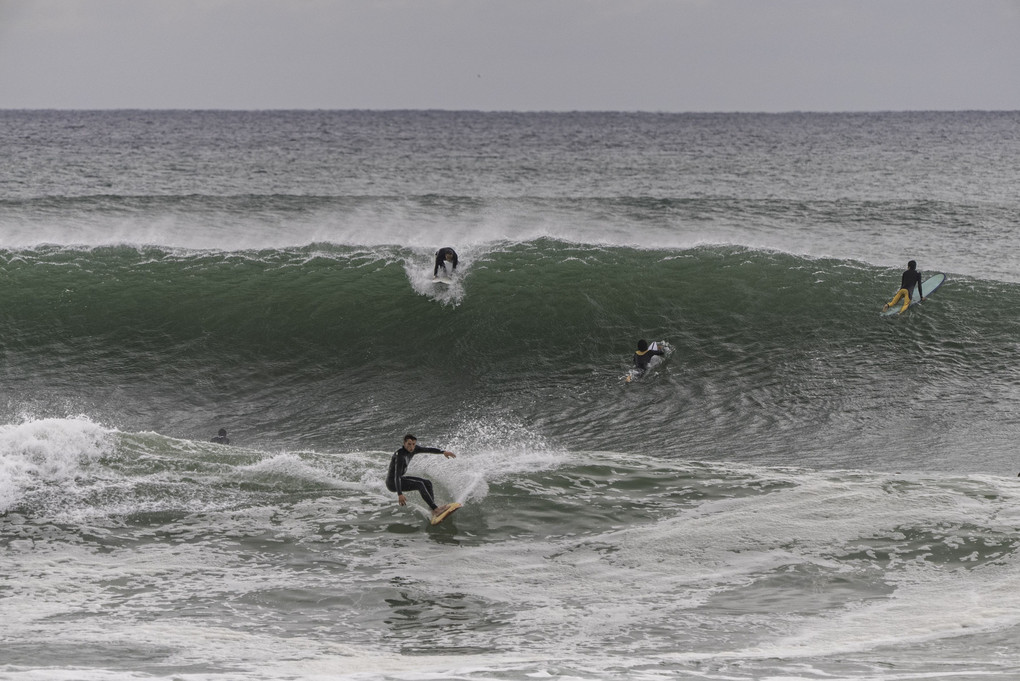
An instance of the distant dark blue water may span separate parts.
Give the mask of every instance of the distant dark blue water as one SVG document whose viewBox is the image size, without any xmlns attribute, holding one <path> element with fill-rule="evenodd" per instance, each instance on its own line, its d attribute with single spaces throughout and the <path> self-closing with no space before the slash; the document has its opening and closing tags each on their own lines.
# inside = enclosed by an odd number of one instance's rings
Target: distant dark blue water
<svg viewBox="0 0 1020 681">
<path fill-rule="evenodd" d="M 509 114 L 458 112 L 32 112 L 0 111 L 0 622 L 0 678 L 534 678 L 1013 678 L 1020 670 L 1017 635 L 1020 360 L 1019 113 L 785 114 L 781 115 Z M 416 458 L 417 472 L 434 480 L 441 499 L 466 503 L 449 522 L 431 529 L 418 499 L 402 509 L 381 482 L 389 457 L 406 431 L 459 456 Z M 908 260 L 950 279 L 930 300 L 896 319 L 878 317 Z M 638 338 L 668 341 L 675 351 L 662 366 L 630 385 L 623 380 Z M 432 283 L 432 254 L 448 244 L 461 254 L 457 278 L 448 288 Z M 230 431 L 229 448 L 207 442 L 221 426 Z"/>
</svg>

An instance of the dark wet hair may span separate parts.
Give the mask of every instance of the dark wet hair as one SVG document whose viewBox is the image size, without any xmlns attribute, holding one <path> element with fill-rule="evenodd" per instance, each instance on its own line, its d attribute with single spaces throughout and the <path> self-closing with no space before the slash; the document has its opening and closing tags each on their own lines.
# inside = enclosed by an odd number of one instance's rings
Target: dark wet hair
<svg viewBox="0 0 1020 681">
<path fill-rule="evenodd" d="M 916 261 L 912 260 L 911 259 L 908 263 L 908 269 L 915 269 L 916 267 Z"/>
<path fill-rule="evenodd" d="M 222 428 L 218 430 L 218 436 L 223 437 L 227 435 L 227 433 L 226 429 Z"/>
<path fill-rule="evenodd" d="M 417 438 L 412 434 L 409 433 L 404 435 L 403 441 L 405 442 L 409 439 L 417 441 Z"/>
<path fill-rule="evenodd" d="M 647 351 L 649 346 L 648 343 L 644 338 L 638 341 L 637 347 L 638 351 Z"/>
</svg>

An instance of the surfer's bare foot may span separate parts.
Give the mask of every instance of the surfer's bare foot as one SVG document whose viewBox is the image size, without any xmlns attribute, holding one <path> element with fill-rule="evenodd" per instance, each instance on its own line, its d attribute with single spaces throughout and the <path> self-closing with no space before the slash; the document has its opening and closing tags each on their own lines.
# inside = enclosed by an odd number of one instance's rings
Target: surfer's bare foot
<svg viewBox="0 0 1020 681">
<path fill-rule="evenodd" d="M 433 517 L 437 516 L 444 512 L 449 506 L 449 504 L 445 504 L 436 508 L 432 512 Z"/>
<path fill-rule="evenodd" d="M 889 309 L 889 305 L 888 303 L 883 306 L 883 311 L 887 311 Z"/>
</svg>

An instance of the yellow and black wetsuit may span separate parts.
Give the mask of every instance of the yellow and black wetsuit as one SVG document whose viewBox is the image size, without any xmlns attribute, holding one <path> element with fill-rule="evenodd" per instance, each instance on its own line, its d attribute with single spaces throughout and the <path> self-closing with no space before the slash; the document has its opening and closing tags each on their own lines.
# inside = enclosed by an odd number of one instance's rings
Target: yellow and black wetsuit
<svg viewBox="0 0 1020 681">
<path fill-rule="evenodd" d="M 919 298 L 924 299 L 921 281 L 921 274 L 915 269 L 907 269 L 903 274 L 901 280 L 901 288 L 887 305 L 886 307 L 893 307 L 902 297 L 903 303 L 901 313 L 909 307 L 911 301 L 910 296 L 911 289 L 916 285 Z"/>
<path fill-rule="evenodd" d="M 637 370 L 642 373 L 646 371 L 653 356 L 664 356 L 665 353 L 661 350 L 657 349 L 648 349 L 643 351 L 640 350 L 636 351 L 633 360 L 634 364 Z"/>
</svg>

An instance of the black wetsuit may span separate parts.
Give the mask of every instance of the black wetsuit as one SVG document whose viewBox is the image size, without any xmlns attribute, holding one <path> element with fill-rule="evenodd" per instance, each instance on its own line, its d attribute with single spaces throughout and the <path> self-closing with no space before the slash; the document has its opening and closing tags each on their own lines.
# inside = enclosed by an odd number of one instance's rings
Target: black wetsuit
<svg viewBox="0 0 1020 681">
<path fill-rule="evenodd" d="M 409 452 L 403 447 L 397 450 L 391 458 L 386 480 L 386 485 L 389 490 L 398 494 L 402 494 L 406 491 L 418 491 L 424 500 L 431 509 L 435 510 L 437 506 L 435 502 L 432 484 L 429 480 L 405 475 L 408 465 L 416 453 L 434 453 L 441 454 L 444 450 L 416 445 L 413 451 Z"/>
<path fill-rule="evenodd" d="M 914 285 L 916 284 L 918 296 L 922 298 L 924 297 L 921 285 L 922 276 L 916 269 L 907 269 L 903 274 L 901 280 L 901 289 L 906 289 L 909 295 Z"/>
<path fill-rule="evenodd" d="M 635 367 L 642 373 L 646 371 L 653 356 L 664 356 L 665 353 L 661 350 L 656 349 L 654 350 L 650 349 L 643 352 L 639 351 L 636 351 L 633 359 Z"/>
<path fill-rule="evenodd" d="M 451 262 L 452 266 L 452 271 L 456 270 L 458 262 L 458 257 L 455 251 L 449 247 L 443 247 L 436 253 L 436 257 L 434 271 L 434 277 L 438 275 L 439 270 L 441 267 L 445 273 L 446 270 L 445 263 L 447 254 L 452 254 L 452 258 Z"/>
</svg>

